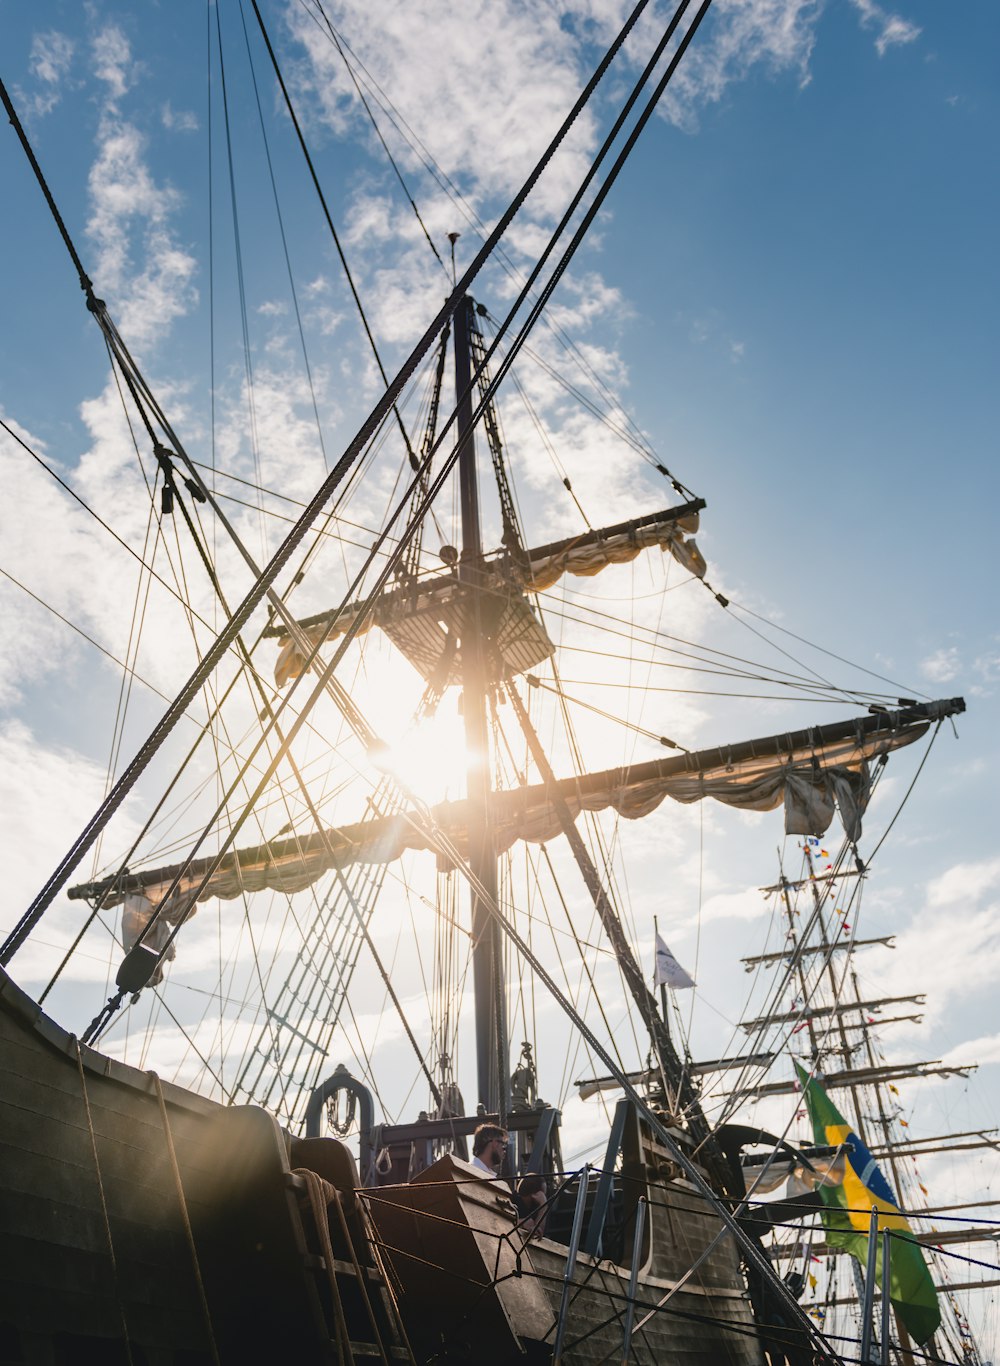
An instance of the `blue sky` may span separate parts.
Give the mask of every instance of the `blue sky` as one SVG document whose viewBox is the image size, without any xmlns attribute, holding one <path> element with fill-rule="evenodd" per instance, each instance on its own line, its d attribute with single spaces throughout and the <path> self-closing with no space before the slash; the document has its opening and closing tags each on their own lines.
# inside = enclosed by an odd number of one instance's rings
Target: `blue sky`
<svg viewBox="0 0 1000 1366">
<path fill-rule="evenodd" d="M 889 5 L 867 0 L 716 0 L 662 116 L 653 120 L 555 303 L 563 320 L 667 465 L 709 505 L 699 537 L 712 583 L 743 607 L 899 685 L 904 695 L 967 696 L 958 744 L 945 729 L 869 885 L 864 933 L 899 933 L 900 948 L 871 967 L 872 980 L 938 995 L 924 1027 L 886 1040 L 893 1057 L 980 1057 L 976 1087 L 944 1082 L 932 1096 L 928 1132 L 995 1124 L 1000 1041 L 992 991 L 1000 965 L 1000 870 L 995 831 L 1000 641 L 996 618 L 997 92 L 993 63 L 1000 21 L 992 0 Z M 213 77 L 214 271 L 209 268 L 206 42 L 206 7 L 50 2 L 6 11 L 3 73 L 83 259 L 197 459 L 211 460 L 209 300 L 215 298 L 216 459 L 221 466 L 303 497 L 322 475 L 235 5 L 222 9 L 259 439 L 256 457 L 249 434 L 217 68 Z M 584 79 L 619 15 L 615 3 L 592 3 L 390 6 L 343 1 L 328 12 L 437 160 L 486 220 L 497 215 Z M 0 411 L 129 542 L 141 546 L 147 514 L 100 339 L 16 141 L 7 126 L 1 145 L 6 324 L 0 336 Z M 6 650 L 0 680 L 8 880 L 18 912 L 99 800 L 111 740 L 105 695 L 117 677 L 105 659 L 7 579 L 0 586 Z M 304 4 L 264 6 L 387 365 L 402 358 L 447 286 Z M 699 958 L 695 1039 L 703 1057 L 726 1040 L 716 1012 L 745 985 L 735 958 L 760 942 L 753 889 L 774 879 L 777 818 L 697 819 L 686 810 L 656 817 L 675 892 L 665 904 L 636 878 L 637 934 L 646 943 L 656 909 L 682 962 Z M 1 568 L 117 656 L 127 647 L 133 569 L 6 439 Z M 250 30 L 328 452 L 334 455 L 372 405 L 376 382 L 310 188 Z M 593 523 L 659 506 L 665 486 L 574 415 L 539 375 L 525 379 Z M 651 729 L 704 745 L 835 718 L 850 709 L 663 696 L 642 717 Z M 515 228 L 509 253 L 523 268 L 593 150 L 642 43 L 636 43 Z M 579 515 L 514 404 L 503 413 L 525 514 L 535 541 L 576 529 Z M 669 629 L 782 665 L 746 628 L 762 624 L 686 588 L 667 598 Z M 387 135 L 439 249 L 460 229 L 459 262 L 472 254 L 474 230 L 387 124 Z M 154 591 L 149 609 L 166 649 L 143 646 L 141 673 L 168 695 L 191 666 L 179 623 Z M 872 820 L 872 845 L 916 769 L 904 755 Z M 395 478 L 388 460 L 358 497 L 357 519 L 373 521 Z M 121 748 L 127 756 L 162 704 L 138 692 Z M 771 633 L 786 650 L 852 685 L 865 676 Z M 510 288 L 495 269 L 477 291 L 500 317 Z M 67 986 L 65 1011 L 89 1014 L 102 986 Z M 233 512 L 258 549 L 278 531 Z M 232 597 L 245 580 L 234 556 L 219 548 Z M 69 907 L 57 908 L 51 942 L 63 944 L 73 922 Z M 639 569 L 605 593 L 651 590 Z M 323 582 L 302 588 L 312 609 L 330 602 Z M 965 1185 L 985 1196 L 992 1174 L 979 1166 Z M 109 859 L 139 818 L 130 807 Z M 549 336 L 537 343 L 551 359 L 564 359 Z M 42 959 L 21 974 L 40 981 Z"/>
</svg>

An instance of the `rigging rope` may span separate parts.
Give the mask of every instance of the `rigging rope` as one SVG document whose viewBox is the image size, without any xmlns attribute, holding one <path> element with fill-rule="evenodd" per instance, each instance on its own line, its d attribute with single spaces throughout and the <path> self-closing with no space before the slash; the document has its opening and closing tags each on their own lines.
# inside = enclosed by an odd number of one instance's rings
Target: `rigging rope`
<svg viewBox="0 0 1000 1366">
<path fill-rule="evenodd" d="M 766 681 L 778 686 L 793 686 L 818 691 L 819 685 L 786 670 L 770 668 L 753 660 L 702 644 L 633 621 L 629 632 L 617 629 L 621 624 L 621 617 L 584 604 L 573 603 L 576 610 L 598 619 L 596 623 L 549 605 L 547 609 L 549 614 L 572 623 L 601 630 L 608 635 L 630 641 L 637 637 L 652 649 L 662 649 L 685 660 L 691 660 L 702 666 L 697 672 L 717 673 L 725 677 L 745 678 L 749 681 Z M 887 695 L 827 685 L 831 692 L 831 701 L 842 701 L 846 697 L 850 702 L 864 705 L 871 700 L 886 701 Z M 601 657 L 620 658 L 619 654 L 603 652 L 590 647 L 569 645 L 562 648 L 567 652 L 589 654 Z M 729 659 L 748 668 L 709 668 L 708 663 L 715 663 Z M 565 605 L 565 600 L 548 592 L 538 596 Z M 655 660 L 662 667 L 682 669 L 692 667 Z M 693 653 L 680 649 L 679 645 L 688 646 Z"/>
<path fill-rule="evenodd" d="M 368 101 L 347 58 L 346 54 L 320 0 L 314 0 L 325 25 L 349 75 L 357 94 L 411 208 L 430 248 L 448 278 L 451 278 L 448 269 L 432 239 L 415 201 L 407 186 L 387 144 Z"/>
<path fill-rule="evenodd" d="M 45 472 L 79 504 L 82 509 L 100 525 L 102 529 L 138 563 L 144 571 L 148 574 L 188 610 L 192 609 L 175 587 L 159 575 L 152 565 L 146 562 L 140 554 L 132 547 L 49 465 L 32 448 L 0 415 L 0 427 L 32 457 Z M 209 630 L 213 629 L 209 622 L 195 613 L 196 619 Z"/>
<path fill-rule="evenodd" d="M 243 358 L 246 381 L 246 399 L 251 453 L 258 480 L 261 480 L 260 455 L 253 362 L 248 317 L 239 215 L 237 201 L 235 171 L 221 20 L 221 5 L 216 4 L 215 14 L 224 135 L 225 141 L 237 289 L 243 348 Z M 265 543 L 261 526 L 261 551 L 264 552 Z"/>
<path fill-rule="evenodd" d="M 537 319 L 540 305 L 545 302 L 555 283 L 564 271 L 579 245 L 584 233 L 595 215 L 621 169 L 627 156 L 645 123 L 651 115 L 659 97 L 676 68 L 686 48 L 710 4 L 710 0 L 703 0 L 703 4 L 691 25 L 679 44 L 657 88 L 632 131 L 616 161 L 608 180 L 602 185 L 581 224 L 553 271 L 546 287 L 546 291 L 529 320 L 522 326 L 520 334 L 515 338 L 504 364 L 508 369 L 526 337 L 530 328 Z M 331 661 L 321 673 L 319 682 L 310 696 L 303 713 L 297 718 L 287 739 L 279 748 L 263 778 L 251 797 L 249 804 L 232 828 L 228 839 L 224 841 L 210 869 L 206 874 L 199 889 L 194 895 L 195 901 L 219 863 L 252 809 L 277 767 L 302 724 L 304 718 L 324 688 L 332 678 L 334 672 L 361 624 L 363 616 L 359 615 L 345 633 L 340 645 Z M 586 176 L 572 203 L 564 216 L 563 220 L 546 249 L 542 254 L 525 289 L 526 292 L 540 272 L 543 265 L 554 248 L 555 240 L 568 222 L 575 206 L 581 200 L 585 190 L 596 171 L 597 164 L 611 146 L 617 131 L 624 121 L 625 115 L 638 96 L 638 92 L 655 65 L 655 59 L 648 64 L 641 80 L 626 103 L 626 107 L 604 145 L 598 158 Z M 9 953 L 13 953 L 26 936 L 31 924 L 36 923 L 41 914 L 54 895 L 54 889 L 50 894 L 48 886 L 42 892 L 8 940 L 3 949 Z M 401 538 L 396 552 L 380 575 L 368 600 L 369 605 L 386 581 L 396 558 L 403 552 L 408 541 L 415 533 L 418 522 L 411 522 Z M 457 445 L 448 460 L 429 490 L 421 510 L 421 515 L 426 510 L 458 455 Z M 398 376 L 394 394 L 385 394 L 381 403 L 369 421 L 374 421 L 377 413 L 381 418 L 388 410 L 386 406 L 395 396 L 408 374 L 407 367 L 405 366 Z M 477 420 L 491 399 L 493 392 L 500 383 L 502 375 L 498 374 L 483 393 L 473 421 Z M 672 35 L 687 4 L 687 0 L 683 0 L 670 23 L 658 49 L 658 54 Z M 266 730 L 260 741 L 254 748 L 244 766 L 243 770 L 238 776 L 224 802 L 228 802 L 228 797 L 252 762 L 263 745 L 267 735 Z M 173 440 L 182 457 L 187 460 L 181 444 L 176 438 L 162 413 L 157 413 L 161 421 Z M 290 554 L 295 533 L 293 532 L 271 562 L 275 566 L 287 547 Z M 92 1024 L 91 1031 L 97 1032 L 106 1026 L 106 1012 L 102 1012 Z M 119 1007 L 126 993 L 126 988 L 122 987 L 109 1004 L 112 1008 L 112 1012 Z M 364 427 L 341 460 L 338 470 L 348 458 L 352 449 L 356 449 L 364 434 Z M 319 640 L 309 655 L 306 666 L 312 668 L 323 641 Z M 180 922 L 168 938 L 160 953 L 161 958 L 169 949 L 180 928 Z M 372 555 L 377 552 L 385 535 L 401 509 L 402 503 L 387 525 L 386 531 L 373 548 Z M 279 713 L 289 702 L 297 687 L 299 681 L 297 678 L 279 708 Z M 267 570 L 262 579 L 258 581 L 258 587 L 266 591 L 270 587 Z M 488 362 L 490 355 L 502 338 L 504 328 L 501 328 L 496 341 L 484 359 L 484 364 Z M 122 968 L 123 980 L 131 981 L 128 959 Z M 183 692 L 171 709 L 172 713 L 183 704 L 186 698 Z M 181 875 L 179 872 L 167 894 L 168 898 L 177 888 Z M 467 271 L 462 283 L 477 269 L 478 258 Z M 232 619 L 229 627 L 216 642 L 217 649 L 232 628 Z M 438 444 L 443 440 L 454 420 L 454 415 L 446 425 L 445 430 L 439 439 Z M 520 305 L 521 300 L 517 300 L 508 317 L 508 324 Z M 116 343 L 127 357 L 127 352 L 116 332 L 114 332 Z M 244 601 L 248 613 L 250 599 L 257 594 L 259 600 L 260 593 L 253 589 L 249 598 Z M 145 748 L 154 747 L 158 732 L 154 732 Z M 113 326 L 107 318 L 106 311 L 102 307 L 102 315 L 107 323 L 109 330 L 113 331 Z M 310 511 L 316 506 L 322 494 L 322 489 L 310 505 Z M 78 842 L 79 846 L 90 834 L 89 826 Z M 334 480 L 337 474 L 337 469 L 325 483 L 324 489 Z M 61 867 L 50 881 L 50 887 L 62 871 Z M 128 775 L 128 769 L 120 781 L 118 787 L 120 789 Z M 305 529 L 303 517 L 298 524 L 303 535 Z M 192 858 L 203 841 L 199 840 L 192 852 Z M 237 538 L 237 544 L 243 551 L 244 557 L 252 564 Z M 141 750 L 133 764 L 134 768 L 139 762 L 142 754 Z M 288 624 L 294 631 L 295 625 L 290 618 L 286 618 Z M 95 823 L 102 814 L 103 810 L 98 813 L 91 825 Z M 38 907 L 44 897 L 48 897 L 44 906 Z M 411 361 L 415 364 L 416 352 L 411 354 Z M 424 336 L 423 343 L 428 342 L 429 333 Z M 212 823 L 216 821 L 221 811 L 221 806 Z M 194 682 L 195 675 L 189 682 L 189 689 Z M 531 182 L 530 176 L 522 196 Z M 171 728 L 176 720 L 176 715 L 170 722 Z M 161 727 L 165 724 L 168 718 L 164 718 Z M 280 600 L 276 600 L 272 597 L 281 608 Z M 540 164 L 535 173 L 540 173 Z M 231 530 L 223 517 L 224 524 Z M 513 206 L 508 215 L 514 211 Z M 68 858 L 73 856 L 73 850 Z M 470 383 L 475 382 L 476 376 Z M 610 54 L 606 60 L 610 60 Z M 35 919 L 31 920 L 32 915 Z"/>
<path fill-rule="evenodd" d="M 753 617 L 774 630 L 790 636 L 801 643 L 829 656 L 837 661 L 890 685 L 894 689 L 904 689 L 904 685 L 853 662 L 805 638 L 773 621 L 763 617 L 741 604 L 731 601 L 731 606 L 735 607 L 737 611 Z M 930 700 L 926 694 L 919 693 L 916 695 L 926 700 Z"/>
<path fill-rule="evenodd" d="M 102 1213 L 105 1236 L 111 1268 L 116 1306 L 121 1325 L 125 1353 L 129 1366 L 133 1366 L 132 1345 L 121 1292 L 117 1258 L 113 1239 L 104 1181 L 97 1146 L 97 1138 L 92 1115 L 80 1042 L 75 1036 L 71 1036 L 77 1062 L 88 1131 Z"/>
<path fill-rule="evenodd" d="M 255 68 L 253 63 L 244 9 L 241 4 L 240 16 L 262 138 L 275 210 L 293 305 L 319 444 L 325 469 L 329 470 L 329 461 L 324 438 L 299 302 L 288 245 L 283 216 L 281 210 L 270 147 L 262 107 Z M 221 63 L 221 47 L 220 43 L 220 67 Z"/>
<path fill-rule="evenodd" d="M 653 740 L 667 748 L 689 753 L 686 747 L 664 736 L 617 716 L 580 699 L 572 697 L 564 692 L 562 684 L 567 681 L 576 682 L 575 680 L 560 680 L 555 686 L 533 676 L 529 675 L 527 680 L 530 686 L 558 695 L 568 703 L 589 711 L 620 726 L 646 738 Z M 632 689 L 633 684 L 619 685 Z"/>
<path fill-rule="evenodd" d="M 389 381 L 379 351 L 338 235 L 310 153 L 262 16 L 256 0 L 251 0 L 260 30 L 311 178 L 325 219 L 373 356 L 384 385 L 389 388 Z M 416 460 L 407 431 L 398 407 L 393 400 L 392 408 L 411 464 Z"/>
<path fill-rule="evenodd" d="M 300 517 L 177 697 L 0 947 L 0 965 L 6 965 L 20 948 L 155 754 L 271 585 L 397 399 L 406 382 L 481 269 L 590 98 L 648 2 L 639 0 L 585 87 L 522 186 L 436 316 L 399 369 L 395 377 Z M 55 205 L 4 84 L 0 80 L 0 96 L 30 161 L 75 264 L 92 312 L 98 303 Z M 109 322 L 102 304 L 102 324 Z"/>
<path fill-rule="evenodd" d="M 484 238 L 488 232 L 487 226 L 442 169 L 342 34 L 338 34 L 324 12 L 323 16 L 331 40 L 335 42 L 353 79 L 357 76 L 345 53 L 363 73 L 377 102 L 402 139 L 411 149 L 442 190 L 456 205 L 469 223 Z M 547 316 L 542 321 L 609 405 L 621 413 L 623 420 L 631 430 L 631 436 L 614 427 L 655 469 L 667 479 L 681 496 L 693 497 L 690 491 L 664 466 L 650 446 L 646 437 L 572 338 L 557 322 Z M 495 254 L 507 275 L 515 284 L 523 284 L 523 277 L 500 245 Z M 592 406 L 591 401 L 574 389 L 556 371 L 551 371 L 554 377 L 588 406 Z M 304 0 L 299 0 L 305 11 L 322 33 L 323 28 Z M 528 353 L 544 367 L 548 364 L 529 349 Z M 485 315 L 491 323 L 497 324 L 487 310 Z"/>
</svg>

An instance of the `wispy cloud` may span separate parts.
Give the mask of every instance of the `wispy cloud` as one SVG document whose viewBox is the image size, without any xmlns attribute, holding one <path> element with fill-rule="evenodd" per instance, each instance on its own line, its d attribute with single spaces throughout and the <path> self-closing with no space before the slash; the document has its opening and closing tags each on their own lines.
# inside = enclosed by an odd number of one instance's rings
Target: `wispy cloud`
<svg viewBox="0 0 1000 1366">
<path fill-rule="evenodd" d="M 927 892 L 928 905 L 937 908 L 953 905 L 968 906 L 979 902 L 983 897 L 1000 890 L 1000 858 L 956 865 L 929 884 Z"/>
<path fill-rule="evenodd" d="M 56 30 L 50 30 L 33 35 L 29 60 L 29 70 L 41 87 L 30 93 L 18 90 L 18 100 L 26 117 L 43 117 L 54 109 L 62 98 L 64 84 L 71 67 L 75 51 L 75 44 L 69 36 Z"/>
<path fill-rule="evenodd" d="M 114 101 L 121 99 L 133 85 L 139 74 L 139 65 L 133 59 L 128 38 L 116 24 L 107 24 L 95 34 L 91 43 L 94 75 L 107 85 L 109 98 Z"/>
<path fill-rule="evenodd" d="M 928 1019 L 940 1018 L 957 998 L 969 999 L 974 993 L 992 988 L 1000 969 L 1000 857 L 957 864 L 928 884 L 925 906 L 916 915 L 893 953 L 880 953 L 871 960 L 874 970 L 888 991 L 910 991 L 924 987 L 932 993 L 928 1005 Z"/>
<path fill-rule="evenodd" d="M 823 8 L 822 0 L 722 0 L 706 33 L 699 33 L 668 88 L 662 107 L 665 114 L 678 126 L 694 131 L 699 105 L 718 103 L 732 83 L 744 79 L 751 69 L 761 67 L 773 75 L 790 75 L 803 87 L 810 82 L 809 66 L 816 40 L 816 27 Z"/>
<path fill-rule="evenodd" d="M 198 131 L 199 123 L 197 116 L 191 111 L 175 111 L 168 100 L 161 109 L 161 122 L 165 128 L 172 131 L 187 132 Z"/>
<path fill-rule="evenodd" d="M 702 924 L 721 919 L 737 919 L 742 920 L 757 919 L 770 913 L 770 907 L 758 888 L 752 887 L 729 893 L 722 893 L 711 896 L 705 901 L 700 917 Z"/>
<path fill-rule="evenodd" d="M 449 176 L 459 178 L 464 191 L 474 199 L 482 187 L 507 195 L 516 188 L 578 94 L 580 43 L 557 10 L 529 7 L 507 0 L 492 6 L 480 2 L 446 10 L 439 0 L 418 0 L 412 5 L 374 8 L 360 0 L 350 0 L 340 7 L 340 29 L 366 61 L 379 85 L 391 92 L 394 103 Z M 353 88 L 336 49 L 298 6 L 289 8 L 289 21 L 308 50 L 310 68 L 303 76 L 327 126 L 340 135 L 350 126 L 366 127 Z M 550 211 L 563 202 L 567 186 L 577 178 L 595 141 L 594 118 L 586 112 L 534 202 Z M 397 145 L 398 155 L 413 169 L 418 163 L 414 152 Z M 469 81 L 468 71 L 488 72 L 488 79 Z"/>
<path fill-rule="evenodd" d="M 9 718 L 0 721 L 0 809 L 4 814 L 4 846 L 11 855 L 18 850 L 31 850 L 31 858 L 5 858 L 8 906 L 20 912 L 36 894 L 44 877 L 66 851 L 66 831 L 80 828 L 90 816 L 102 796 L 105 775 L 101 767 L 73 751 L 48 744 L 23 722 Z M 54 967 L 73 934 L 62 934 L 58 909 L 46 921 L 38 943 L 29 945 L 16 958 L 15 970 L 20 980 L 37 980 Z M 78 906 L 66 923 L 78 927 L 81 918 Z M 79 972 L 89 973 L 94 965 L 80 964 Z M 14 917 L 8 911 L 5 923 L 12 924 Z M 103 980 L 104 968 L 98 964 L 96 970 Z"/>
<path fill-rule="evenodd" d="M 982 697 L 988 697 L 992 695 L 1000 679 L 1000 653 L 996 648 L 995 641 L 991 643 L 981 654 L 977 655 L 973 663 L 973 671 L 977 680 L 969 689 L 971 694 Z"/>
<path fill-rule="evenodd" d="M 968 1040 L 947 1051 L 941 1060 L 946 1064 L 958 1064 L 974 1062 L 981 1066 L 992 1063 L 1000 1062 L 1000 1034 L 991 1034 Z"/>
<path fill-rule="evenodd" d="M 919 666 L 922 674 L 929 680 L 935 683 L 943 683 L 950 682 L 958 676 L 960 669 L 960 657 L 957 647 L 952 646 L 940 648 L 922 660 Z"/>
<path fill-rule="evenodd" d="M 111 296 L 117 323 L 133 345 L 145 346 L 194 304 L 195 257 L 180 244 L 170 222 L 183 203 L 177 189 L 154 178 L 146 156 L 147 140 L 135 125 L 120 114 L 120 102 L 128 92 L 136 70 L 126 36 L 114 25 L 94 36 L 95 73 L 107 88 L 98 131 L 98 151 L 89 176 L 91 211 L 87 231 L 99 249 L 93 273 L 98 292 Z"/>
<path fill-rule="evenodd" d="M 867 29 L 874 29 L 876 33 L 875 45 L 880 57 L 884 56 L 889 47 L 910 44 L 918 39 L 922 31 L 918 25 L 887 10 L 874 0 L 851 0 L 851 3 L 859 13 L 861 24 Z"/>
</svg>

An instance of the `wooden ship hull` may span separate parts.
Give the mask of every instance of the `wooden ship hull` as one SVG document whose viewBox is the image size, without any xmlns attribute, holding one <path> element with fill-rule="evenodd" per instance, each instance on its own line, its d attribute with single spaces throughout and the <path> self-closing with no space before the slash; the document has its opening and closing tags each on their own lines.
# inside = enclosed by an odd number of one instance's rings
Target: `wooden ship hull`
<svg viewBox="0 0 1000 1366">
<path fill-rule="evenodd" d="M 379 1282 L 353 1191 L 355 1167 L 344 1145 L 325 1140 L 312 1163 L 317 1179 L 293 1170 L 297 1147 L 262 1108 L 222 1106 L 92 1051 L 58 1027 L 4 975 L 0 981 L 0 1063 L 4 1100 L 0 1113 L 0 1135 L 5 1173 L 2 1224 L 6 1271 L 0 1281 L 0 1361 L 26 1363 L 144 1362 L 152 1366 L 198 1366 L 215 1361 L 297 1360 L 307 1362 L 350 1360 L 337 1319 L 344 1318 L 358 1357 L 378 1355 L 372 1319 L 395 1354 L 403 1341 L 392 1305 Z M 333 1306 L 326 1240 L 312 1212 L 317 1194 L 327 1203 L 343 1317 Z M 362 1297 L 355 1256 L 371 1285 L 367 1303 Z"/>
<path fill-rule="evenodd" d="M 723 1225 L 716 1215 L 697 1211 L 698 1193 L 683 1181 L 642 1181 L 650 1206 L 634 1282 L 629 1256 L 611 1258 L 580 1252 L 568 1258 L 566 1245 L 546 1236 L 527 1235 L 504 1182 L 493 1183 L 459 1160 L 446 1156 L 409 1184 L 372 1191 L 369 1204 L 384 1255 L 399 1282 L 401 1308 L 415 1345 L 432 1354 L 444 1334 L 453 1351 L 466 1352 L 469 1360 L 549 1359 L 555 1330 L 566 1302 L 561 1357 L 570 1362 L 600 1362 L 610 1359 L 652 1363 L 762 1362 L 759 1334 L 732 1240 L 724 1240 L 708 1251 Z M 691 1269 L 706 1250 L 708 1254 L 692 1276 Z M 631 1302 L 635 1317 L 626 1317 Z"/>
<path fill-rule="evenodd" d="M 0 1128 L 5 1174 L 2 1225 L 7 1270 L 0 1282 L 0 1361 L 28 1365 L 129 1361 L 156 1366 L 196 1366 L 210 1362 L 402 1360 L 547 1360 L 566 1282 L 567 1247 L 549 1236 L 526 1238 L 506 1187 L 475 1177 L 461 1159 L 446 1156 L 410 1183 L 361 1190 L 353 1156 L 336 1138 L 294 1139 L 260 1107 L 225 1107 L 101 1055 L 58 1027 L 5 974 L 0 977 L 0 1070 L 4 1095 Z M 563 1360 L 595 1363 L 623 1350 L 623 1319 L 631 1293 L 641 1314 L 670 1294 L 671 1312 L 659 1312 L 632 1336 L 633 1361 L 759 1363 L 763 1358 L 733 1240 L 722 1239 L 687 1283 L 682 1278 L 723 1226 L 680 1179 L 642 1182 L 651 1208 L 635 1287 L 628 1263 L 580 1251 L 570 1281 Z"/>
</svg>

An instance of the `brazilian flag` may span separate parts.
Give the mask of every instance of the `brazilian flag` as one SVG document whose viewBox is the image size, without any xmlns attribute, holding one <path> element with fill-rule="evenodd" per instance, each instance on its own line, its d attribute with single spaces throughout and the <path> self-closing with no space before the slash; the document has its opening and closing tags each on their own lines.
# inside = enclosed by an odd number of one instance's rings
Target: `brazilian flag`
<svg viewBox="0 0 1000 1366">
<path fill-rule="evenodd" d="M 936 1292 L 919 1243 L 912 1241 L 912 1230 L 899 1209 L 889 1185 L 869 1151 L 830 1100 L 823 1086 L 795 1063 L 817 1145 L 848 1145 L 843 1184 L 819 1186 L 824 1205 L 822 1214 L 828 1246 L 842 1248 L 865 1265 L 872 1207 L 878 1210 L 879 1235 L 886 1227 L 895 1233 L 890 1245 L 890 1300 L 911 1338 L 923 1346 L 941 1323 Z M 876 1275 L 880 1287 L 883 1283 L 881 1237 L 879 1239 Z"/>
</svg>

